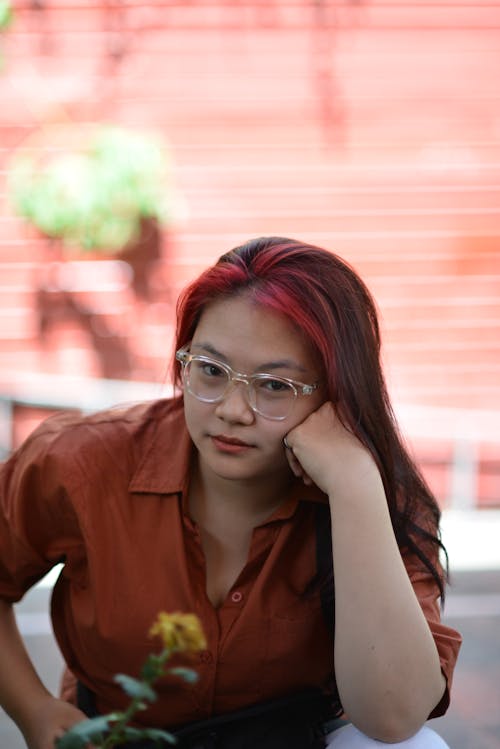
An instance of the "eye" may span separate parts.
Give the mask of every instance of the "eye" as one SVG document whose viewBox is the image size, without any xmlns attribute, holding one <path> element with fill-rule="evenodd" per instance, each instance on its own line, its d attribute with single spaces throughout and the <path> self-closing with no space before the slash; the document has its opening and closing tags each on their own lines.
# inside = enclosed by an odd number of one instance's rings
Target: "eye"
<svg viewBox="0 0 500 749">
<path fill-rule="evenodd" d="M 222 377 L 227 376 L 226 373 L 220 366 L 213 362 L 197 362 L 198 365 L 202 374 L 206 377 L 211 378 Z"/>
<path fill-rule="evenodd" d="M 281 394 L 291 390 L 290 385 L 282 380 L 271 378 L 265 378 L 258 381 L 258 389 L 265 392 L 269 394 Z"/>
</svg>

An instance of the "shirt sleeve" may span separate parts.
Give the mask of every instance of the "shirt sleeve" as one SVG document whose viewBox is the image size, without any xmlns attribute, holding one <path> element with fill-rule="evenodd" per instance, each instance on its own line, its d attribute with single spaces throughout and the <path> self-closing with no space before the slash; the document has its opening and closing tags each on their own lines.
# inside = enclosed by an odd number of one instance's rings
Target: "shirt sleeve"
<svg viewBox="0 0 500 749">
<path fill-rule="evenodd" d="M 450 703 L 450 694 L 454 669 L 462 640 L 461 635 L 454 629 L 442 623 L 441 618 L 441 599 L 438 584 L 430 572 L 424 566 L 422 562 L 411 555 L 402 555 L 414 590 L 428 624 L 438 651 L 442 671 L 446 680 L 446 688 L 442 698 L 431 713 L 429 719 L 444 715 Z"/>
<path fill-rule="evenodd" d="M 64 427 L 68 420 L 74 419 L 74 415 L 62 414 L 48 419 L 39 426 L 26 441 L 0 468 L 0 597 L 13 603 L 19 600 L 28 589 L 40 579 L 55 565 L 72 555 L 80 544 L 80 536 L 78 519 L 71 503 L 69 486 L 75 479 L 75 462 L 71 460 L 71 450 L 65 443 Z"/>
</svg>

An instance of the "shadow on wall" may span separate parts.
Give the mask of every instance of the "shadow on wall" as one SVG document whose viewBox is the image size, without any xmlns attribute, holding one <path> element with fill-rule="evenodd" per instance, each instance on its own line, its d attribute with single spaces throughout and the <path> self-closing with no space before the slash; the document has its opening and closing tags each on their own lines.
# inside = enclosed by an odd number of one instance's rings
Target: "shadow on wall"
<svg viewBox="0 0 500 749">
<path fill-rule="evenodd" d="M 40 341 L 43 347 L 50 347 L 52 338 L 57 335 L 58 328 L 67 324 L 74 324 L 86 335 L 97 358 L 100 376 L 113 379 L 127 379 L 133 367 L 133 356 L 126 333 L 119 324 L 120 315 L 113 314 L 113 310 L 102 309 L 98 302 L 99 292 L 108 291 L 131 295 L 133 304 L 169 301 L 169 288 L 158 288 L 153 279 L 162 258 L 162 237 L 158 223 L 154 218 L 142 220 L 140 234 L 115 255 L 114 260 L 92 258 L 88 260 L 67 261 L 62 258 L 60 244 L 47 240 L 47 262 L 36 279 L 36 308 Z"/>
</svg>

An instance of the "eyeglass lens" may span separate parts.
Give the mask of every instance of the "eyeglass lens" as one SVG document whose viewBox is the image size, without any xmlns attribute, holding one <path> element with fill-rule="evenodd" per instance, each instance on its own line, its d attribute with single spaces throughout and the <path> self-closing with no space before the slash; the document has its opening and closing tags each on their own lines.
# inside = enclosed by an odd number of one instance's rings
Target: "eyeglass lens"
<svg viewBox="0 0 500 749">
<path fill-rule="evenodd" d="M 282 418 L 288 414 L 296 395 L 294 387 L 287 382 L 275 377 L 258 375 L 250 380 L 248 388 L 248 393 L 251 406 L 262 415 L 278 418 Z M 231 383 L 231 373 L 215 361 L 199 360 L 193 358 L 186 366 L 185 372 L 186 382 L 191 393 L 200 399 L 209 402 L 215 402 L 223 398 Z"/>
</svg>

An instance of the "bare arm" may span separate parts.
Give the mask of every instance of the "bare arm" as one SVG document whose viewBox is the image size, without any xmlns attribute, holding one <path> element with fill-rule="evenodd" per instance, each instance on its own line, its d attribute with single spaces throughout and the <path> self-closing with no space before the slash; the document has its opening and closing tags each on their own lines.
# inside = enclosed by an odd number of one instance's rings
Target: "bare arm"
<svg viewBox="0 0 500 749">
<path fill-rule="evenodd" d="M 40 680 L 29 657 L 19 632 L 11 605 L 0 599 L 0 703 L 18 726 L 23 734 L 29 749 L 53 749 L 55 739 L 59 737 L 72 725 L 86 717 L 75 707 L 54 697 L 45 687 Z"/>
<path fill-rule="evenodd" d="M 339 422 L 330 403 L 324 405 L 286 437 L 295 455 L 290 458 L 294 472 L 304 471 L 329 496 L 331 509 L 335 582 L 335 669 L 337 683 L 343 706 L 350 719 L 365 734 L 382 741 L 394 742 L 406 739 L 420 728 L 442 696 L 445 686 L 436 646 L 404 566 L 393 531 L 380 474 L 369 452 Z"/>
</svg>

